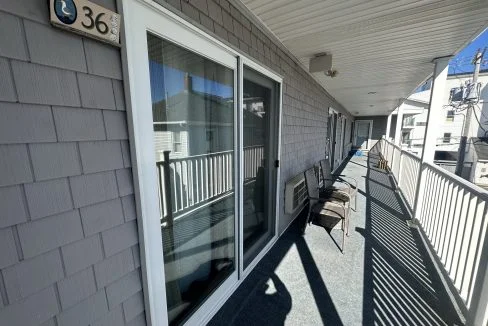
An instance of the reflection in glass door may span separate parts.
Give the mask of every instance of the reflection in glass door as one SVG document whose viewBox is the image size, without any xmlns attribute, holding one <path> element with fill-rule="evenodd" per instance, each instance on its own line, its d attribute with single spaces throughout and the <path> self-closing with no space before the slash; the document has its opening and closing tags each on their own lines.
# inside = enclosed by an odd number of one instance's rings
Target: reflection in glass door
<svg viewBox="0 0 488 326">
<path fill-rule="evenodd" d="M 235 71 L 158 37 L 147 34 L 153 117 L 154 141 L 160 187 L 161 217 L 168 315 L 170 324 L 181 324 L 236 270 L 235 239 L 234 143 L 235 91 L 234 79 Z"/>
<path fill-rule="evenodd" d="M 243 156 L 243 237 L 244 267 L 245 269 L 275 234 L 275 214 L 276 174 L 275 160 L 277 159 L 277 130 L 279 98 L 279 84 L 267 77 L 251 69 L 244 66 L 243 79 Z"/>
</svg>

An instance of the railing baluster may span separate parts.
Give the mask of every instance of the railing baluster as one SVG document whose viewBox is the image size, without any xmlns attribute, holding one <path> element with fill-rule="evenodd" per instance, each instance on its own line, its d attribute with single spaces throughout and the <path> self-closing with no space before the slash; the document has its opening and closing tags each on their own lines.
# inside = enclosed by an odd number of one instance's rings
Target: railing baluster
<svg viewBox="0 0 488 326">
<path fill-rule="evenodd" d="M 476 202 L 474 206 L 471 214 L 469 214 L 470 225 L 469 228 L 469 232 L 466 237 L 467 242 L 466 246 L 464 261 L 462 265 L 460 290 L 461 297 L 466 298 L 468 297 L 468 292 L 471 276 L 472 278 L 472 272 L 474 260 L 476 255 L 476 251 L 472 249 L 476 244 L 480 234 L 480 232 L 475 232 L 481 230 L 481 221 L 482 217 L 480 216 L 483 211 L 484 207 L 484 203 L 482 199 L 477 197 L 473 197 Z M 468 275 L 466 278 L 466 274 Z"/>
<path fill-rule="evenodd" d="M 436 218 L 435 221 L 435 225 L 432 231 L 432 241 L 434 248 L 436 248 L 437 240 L 437 236 L 439 232 L 439 229 L 443 219 L 442 210 L 444 206 L 444 197 L 446 184 L 446 180 L 440 176 L 439 175 L 440 183 L 439 191 L 440 192 L 436 193 L 436 199 L 437 204 L 435 210 L 435 214 Z"/>
<path fill-rule="evenodd" d="M 457 288 L 461 289 L 462 280 L 463 276 L 463 272 L 465 265 L 468 252 L 468 247 L 465 243 L 469 243 L 469 238 L 471 234 L 471 229 L 473 226 L 473 220 L 477 205 L 477 197 L 470 192 L 468 198 L 468 203 L 467 207 L 463 220 L 464 222 L 462 235 L 460 239 L 460 249 L 457 268 L 455 272 L 456 276 L 454 280 Z"/>
<path fill-rule="evenodd" d="M 465 223 L 463 223 L 464 217 L 466 215 L 469 205 L 469 201 L 470 193 L 463 190 L 463 196 L 461 208 L 459 213 L 457 219 L 456 235 L 454 239 L 454 244 L 451 263 L 448 269 L 449 273 L 451 273 L 451 278 L 455 280 L 455 272 L 457 269 L 459 260 L 459 256 L 461 253 L 461 243 L 464 232 Z"/>
<path fill-rule="evenodd" d="M 441 228 L 440 233 L 437 252 L 439 257 L 442 257 L 447 232 L 447 228 L 449 221 L 450 210 L 452 202 L 453 192 L 453 183 L 449 180 L 448 181 L 447 190 L 446 188 L 447 193 L 445 206 L 443 212 L 442 211 L 443 220 Z"/>
<path fill-rule="evenodd" d="M 471 274 L 468 289 L 468 296 L 467 303 L 468 307 L 471 306 L 471 301 L 473 297 L 475 282 L 476 275 L 478 274 L 480 260 L 484 242 L 486 237 L 487 227 L 488 206 L 486 198 L 482 199 L 484 207 L 483 208 L 481 217 L 480 228 L 481 231 L 478 238 L 476 242 L 476 248 L 474 258 L 473 268 Z"/>
</svg>

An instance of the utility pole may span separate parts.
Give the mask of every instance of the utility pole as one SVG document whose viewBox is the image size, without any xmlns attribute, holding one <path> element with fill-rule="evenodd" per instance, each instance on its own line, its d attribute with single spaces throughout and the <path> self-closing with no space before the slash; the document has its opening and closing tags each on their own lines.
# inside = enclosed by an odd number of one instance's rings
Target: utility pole
<svg viewBox="0 0 488 326">
<path fill-rule="evenodd" d="M 468 104 L 467 110 L 459 147 L 458 152 L 458 157 L 455 174 L 459 176 L 462 176 L 466 152 L 467 142 L 469 136 L 470 128 L 470 124 L 472 119 L 472 115 L 473 105 L 469 103 Z M 478 96 L 477 91 L 477 82 L 479 74 L 481 64 L 483 57 L 485 51 L 481 52 L 479 48 L 473 59 L 473 63 L 475 67 L 473 74 L 473 78 L 472 82 L 474 90 L 472 89 L 470 93 L 474 91 L 477 97 Z M 469 94 L 466 95 L 469 96 Z"/>
</svg>

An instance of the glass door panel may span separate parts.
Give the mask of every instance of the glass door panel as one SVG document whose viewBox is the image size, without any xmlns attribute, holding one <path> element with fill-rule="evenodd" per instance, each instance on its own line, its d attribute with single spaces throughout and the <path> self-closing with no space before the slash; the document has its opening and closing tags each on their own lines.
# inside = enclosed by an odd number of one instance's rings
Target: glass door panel
<svg viewBox="0 0 488 326">
<path fill-rule="evenodd" d="M 243 78 L 243 154 L 243 241 L 244 267 L 245 269 L 275 234 L 275 198 L 276 174 L 275 161 L 277 157 L 277 133 L 279 84 L 271 79 L 249 68 L 244 67 Z"/>
<path fill-rule="evenodd" d="M 153 119 L 154 143 L 160 187 L 160 203 L 168 314 L 170 324 L 181 324 L 236 270 L 235 225 L 234 149 L 235 115 L 235 71 L 175 44 L 147 33 Z"/>
</svg>

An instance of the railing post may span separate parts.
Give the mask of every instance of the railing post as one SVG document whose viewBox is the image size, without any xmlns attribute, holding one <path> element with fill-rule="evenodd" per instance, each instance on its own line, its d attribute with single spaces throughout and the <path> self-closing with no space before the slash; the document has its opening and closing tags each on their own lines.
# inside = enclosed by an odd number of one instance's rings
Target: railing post
<svg viewBox="0 0 488 326">
<path fill-rule="evenodd" d="M 167 224 L 170 228 L 173 224 L 173 213 L 172 202 L 171 179 L 171 175 L 170 160 L 169 156 L 172 151 L 163 151 L 164 158 L 163 165 L 164 184 L 165 190 L 164 195 L 165 195 L 167 215 Z"/>
</svg>

